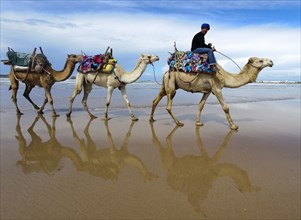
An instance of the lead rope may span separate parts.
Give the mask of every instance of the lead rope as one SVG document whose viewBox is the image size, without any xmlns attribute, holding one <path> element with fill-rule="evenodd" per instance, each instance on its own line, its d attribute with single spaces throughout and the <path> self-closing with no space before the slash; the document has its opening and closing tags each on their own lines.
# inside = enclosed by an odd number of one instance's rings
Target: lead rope
<svg viewBox="0 0 301 220">
<path fill-rule="evenodd" d="M 155 82 L 159 85 L 162 85 L 162 83 L 158 82 L 156 77 L 155 68 L 153 63 L 149 63 L 152 65 L 153 69 L 153 73 Z"/>
<path fill-rule="evenodd" d="M 240 66 L 231 58 L 228 56 L 218 51 L 214 51 L 222 55 L 230 60 L 241 70 Z"/>
</svg>

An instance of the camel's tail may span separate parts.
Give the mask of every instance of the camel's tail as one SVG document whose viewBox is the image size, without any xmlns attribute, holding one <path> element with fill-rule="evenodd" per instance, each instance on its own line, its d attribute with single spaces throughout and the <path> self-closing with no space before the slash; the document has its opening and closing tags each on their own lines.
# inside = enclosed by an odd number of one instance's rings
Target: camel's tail
<svg viewBox="0 0 301 220">
<path fill-rule="evenodd" d="M 8 90 L 12 90 L 12 89 L 11 85 Z"/>
</svg>

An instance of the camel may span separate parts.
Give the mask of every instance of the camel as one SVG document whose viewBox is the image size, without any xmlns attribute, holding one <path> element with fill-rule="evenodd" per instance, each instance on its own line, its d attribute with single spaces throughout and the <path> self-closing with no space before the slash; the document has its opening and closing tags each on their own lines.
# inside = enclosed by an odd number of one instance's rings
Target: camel
<svg viewBox="0 0 301 220">
<path fill-rule="evenodd" d="M 196 212 L 200 212 L 206 216 L 201 209 L 200 204 L 208 198 L 209 191 L 214 186 L 214 182 L 223 177 L 230 177 L 237 189 L 241 192 L 256 192 L 260 190 L 260 187 L 253 185 L 246 171 L 234 164 L 219 161 L 223 153 L 227 148 L 227 146 L 235 130 L 230 129 L 223 142 L 213 156 L 210 156 L 207 152 L 202 141 L 200 134 L 200 127 L 196 125 L 195 132 L 197 144 L 200 151 L 200 155 L 186 155 L 179 157 L 174 153 L 172 138 L 179 126 L 175 126 L 174 128 L 166 138 L 166 147 L 161 143 L 156 135 L 153 123 L 150 123 L 153 141 L 160 155 L 163 168 L 166 173 L 166 179 L 167 183 L 172 190 L 176 192 L 180 192 L 187 196 L 187 200 Z"/>
<path fill-rule="evenodd" d="M 72 111 L 72 105 L 74 100 L 77 95 L 81 93 L 83 86 L 84 90 L 84 93 L 82 101 L 82 105 L 88 113 L 91 118 L 96 118 L 96 116 L 92 114 L 88 108 L 87 104 L 87 100 L 88 96 L 92 89 L 92 84 L 103 87 L 107 87 L 107 93 L 105 110 L 104 117 L 105 120 L 109 120 L 108 113 L 108 109 L 113 91 L 116 87 L 120 90 L 129 112 L 133 122 L 138 120 L 132 112 L 130 103 L 126 93 L 126 89 L 125 86 L 138 80 L 146 69 L 147 65 L 159 60 L 159 56 L 142 54 L 132 72 L 127 72 L 119 65 L 117 63 L 112 73 L 100 73 L 96 76 L 94 75 L 98 73 L 92 73 L 92 72 L 85 74 L 78 72 L 76 76 L 75 88 L 73 93 L 70 99 L 70 105 L 69 112 L 65 115 L 70 118 Z"/>
<path fill-rule="evenodd" d="M 23 96 L 32 104 L 34 108 L 38 110 L 38 114 L 42 114 L 45 106 L 47 102 L 51 105 L 52 111 L 52 116 L 55 117 L 60 116 L 56 112 L 53 105 L 53 101 L 51 93 L 51 89 L 55 82 L 59 82 L 67 80 L 72 74 L 76 64 L 81 61 L 82 55 L 76 55 L 72 54 L 67 56 L 67 59 L 63 70 L 57 71 L 51 68 L 51 64 L 46 65 L 46 66 L 40 74 L 34 71 L 29 71 L 27 75 L 26 70 L 14 70 L 12 66 L 9 74 L 10 84 L 10 89 L 12 89 L 12 100 L 16 107 L 16 112 L 18 116 L 24 114 L 20 110 L 17 104 L 17 94 L 19 86 L 19 81 L 25 83 L 25 90 Z M 32 101 L 29 95 L 31 91 L 35 86 L 43 87 L 45 91 L 45 100 L 40 108 Z"/>
<path fill-rule="evenodd" d="M 167 105 L 166 109 L 178 126 L 183 126 L 184 124 L 178 120 L 172 112 L 172 101 L 175 95 L 177 89 L 182 89 L 188 92 L 193 92 L 191 93 L 200 92 L 204 94 L 198 106 L 196 118 L 196 126 L 203 126 L 203 125 L 200 119 L 201 112 L 203 109 L 206 101 L 211 92 L 216 96 L 224 111 L 227 119 L 232 130 L 237 130 L 238 126 L 233 121 L 230 115 L 228 106 L 224 100 L 222 93 L 222 88 L 237 88 L 250 83 L 255 82 L 258 75 L 261 70 L 266 67 L 272 67 L 273 65 L 272 59 L 252 57 L 248 61 L 239 74 L 232 74 L 227 72 L 219 65 L 217 65 L 217 73 L 202 73 L 198 74 L 181 72 L 173 70 L 169 70 L 164 74 L 162 82 L 163 82 L 159 93 L 153 102 L 150 118 L 151 123 L 154 121 L 154 113 L 157 105 L 164 96 L 167 96 Z"/>
<path fill-rule="evenodd" d="M 128 151 L 127 147 L 132 129 L 135 122 L 132 122 L 129 128 L 121 148 L 117 149 L 115 145 L 108 126 L 108 121 L 105 121 L 105 125 L 107 132 L 107 136 L 111 145 L 105 149 L 101 146 L 99 150 L 89 133 L 89 128 L 93 119 L 90 119 L 84 131 L 87 140 L 87 144 L 83 139 L 80 139 L 75 130 L 71 118 L 67 118 L 70 125 L 73 138 L 79 144 L 80 150 L 80 154 L 71 146 L 62 145 L 56 137 L 56 129 L 55 125 L 57 117 L 52 117 L 52 126 L 47 122 L 43 115 L 38 115 L 27 130 L 31 138 L 30 142 L 28 144 L 22 132 L 20 123 L 21 115 L 18 115 L 17 119 L 16 132 L 17 132 L 16 139 L 18 140 L 20 156 L 23 158 L 16 163 L 21 166 L 24 173 L 40 172 L 50 174 L 63 168 L 62 160 L 66 158 L 70 159 L 77 170 L 81 172 L 86 172 L 94 176 L 100 177 L 106 180 L 116 181 L 120 172 L 129 165 L 135 168 L 145 181 L 156 179 L 157 175 L 149 171 L 141 159 Z M 49 139 L 44 140 L 34 131 L 34 127 L 40 119 L 46 125 L 49 137 Z"/>
</svg>

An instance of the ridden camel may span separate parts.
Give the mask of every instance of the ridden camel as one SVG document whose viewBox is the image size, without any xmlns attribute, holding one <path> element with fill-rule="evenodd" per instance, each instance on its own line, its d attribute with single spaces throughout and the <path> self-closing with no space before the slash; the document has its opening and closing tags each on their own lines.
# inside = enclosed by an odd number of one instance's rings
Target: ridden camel
<svg viewBox="0 0 301 220">
<path fill-rule="evenodd" d="M 82 103 L 83 106 L 90 116 L 92 118 L 97 118 L 89 111 L 87 104 L 87 100 L 88 96 L 92 89 L 92 84 L 103 87 L 107 88 L 106 106 L 105 108 L 104 119 L 108 120 L 108 109 L 113 91 L 116 87 L 120 90 L 123 98 L 129 111 L 131 117 L 134 122 L 138 120 L 132 112 L 129 100 L 128 99 L 125 86 L 138 80 L 146 69 L 147 65 L 159 60 L 159 56 L 152 55 L 142 54 L 132 72 L 127 72 L 119 65 L 117 63 L 112 73 L 100 73 L 96 76 L 94 75 L 98 73 L 89 72 L 85 74 L 78 72 L 76 77 L 75 88 L 73 93 L 70 99 L 70 106 L 69 111 L 66 115 L 67 117 L 71 117 L 73 102 L 76 96 L 81 93 L 83 86 L 84 92 Z"/>
<path fill-rule="evenodd" d="M 172 112 L 172 101 L 175 95 L 177 89 L 182 89 L 188 92 L 193 92 L 191 93 L 199 92 L 204 93 L 202 98 L 198 106 L 198 109 L 196 117 L 196 126 L 202 126 L 200 115 L 203 108 L 208 97 L 212 93 L 216 96 L 224 111 L 231 128 L 235 130 L 239 128 L 234 123 L 229 113 L 229 109 L 223 98 L 222 91 L 222 87 L 231 88 L 237 88 L 250 83 L 255 82 L 258 75 L 261 70 L 266 67 L 272 67 L 273 63 L 271 59 L 252 57 L 239 73 L 240 74 L 233 74 L 226 72 L 219 64 L 217 67 L 217 73 L 206 73 L 194 74 L 171 70 L 166 72 L 163 77 L 163 82 L 159 93 L 153 103 L 150 118 L 150 122 L 154 121 L 154 113 L 157 105 L 164 96 L 167 96 L 167 105 L 166 109 L 179 127 L 184 125 L 175 116 Z"/>
<path fill-rule="evenodd" d="M 166 180 L 171 189 L 176 192 L 180 192 L 187 196 L 187 199 L 191 206 L 198 212 L 202 212 L 200 205 L 208 196 L 210 190 L 214 185 L 217 180 L 223 177 L 230 177 L 237 189 L 241 192 L 255 192 L 260 190 L 260 188 L 253 185 L 246 171 L 234 164 L 219 161 L 223 153 L 227 148 L 228 143 L 235 131 L 230 129 L 223 142 L 213 156 L 209 155 L 204 146 L 200 134 L 200 127 L 196 126 L 195 130 L 196 140 L 200 153 L 199 155 L 186 155 L 179 157 L 175 155 L 172 138 L 179 126 L 175 127 L 166 138 L 166 146 L 162 145 L 155 132 L 153 123 L 150 123 L 152 134 L 153 143 L 154 143 L 160 155 L 163 168 L 166 173 Z"/>
<path fill-rule="evenodd" d="M 76 63 L 81 62 L 82 55 L 76 55 L 72 54 L 68 55 L 63 70 L 57 71 L 51 68 L 51 64 L 46 65 L 46 66 L 41 73 L 29 71 L 28 75 L 26 70 L 20 71 L 22 70 L 14 70 L 12 66 L 9 74 L 10 84 L 10 89 L 12 89 L 12 100 L 16 107 L 17 116 L 23 114 L 19 109 L 17 102 L 17 94 L 19 86 L 19 81 L 25 83 L 25 90 L 23 96 L 32 104 L 34 108 L 38 110 L 38 114 L 42 114 L 45 106 L 47 102 L 51 105 L 53 117 L 59 116 L 55 111 L 53 104 L 53 101 L 51 93 L 51 89 L 54 83 L 64 81 L 70 77 L 75 67 Z M 45 100 L 40 108 L 32 101 L 29 95 L 31 91 L 35 86 L 43 87 L 45 91 Z"/>
</svg>

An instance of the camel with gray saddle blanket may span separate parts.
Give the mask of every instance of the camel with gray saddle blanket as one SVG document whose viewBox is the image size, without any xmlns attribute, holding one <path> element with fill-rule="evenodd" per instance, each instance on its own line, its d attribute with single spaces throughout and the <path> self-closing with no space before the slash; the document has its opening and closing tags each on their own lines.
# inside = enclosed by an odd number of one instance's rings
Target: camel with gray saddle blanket
<svg viewBox="0 0 301 220">
<path fill-rule="evenodd" d="M 50 91 L 55 82 L 60 82 L 68 79 L 71 75 L 75 67 L 76 63 L 81 62 L 82 55 L 73 55 L 75 54 L 68 55 L 63 69 L 59 71 L 52 69 L 51 64 L 46 57 L 43 52 L 41 46 L 40 48 L 41 54 L 36 54 L 36 47 L 32 54 L 16 52 L 9 48 L 7 54 L 8 60 L 0 60 L 6 65 L 10 65 L 11 69 L 8 75 L 10 80 L 10 90 L 12 90 L 12 100 L 16 107 L 17 116 L 23 114 L 19 109 L 17 102 L 17 93 L 19 86 L 19 82 L 25 83 L 25 90 L 23 96 L 32 104 L 35 109 L 37 109 L 39 114 L 43 114 L 44 108 L 48 101 L 52 108 L 52 116 L 59 116 L 54 109 L 52 96 Z M 31 99 L 29 95 L 31 91 L 35 86 L 43 87 L 45 91 L 45 98 L 43 103 L 41 107 L 38 107 Z"/>
</svg>

